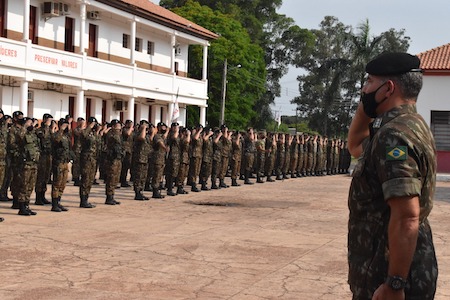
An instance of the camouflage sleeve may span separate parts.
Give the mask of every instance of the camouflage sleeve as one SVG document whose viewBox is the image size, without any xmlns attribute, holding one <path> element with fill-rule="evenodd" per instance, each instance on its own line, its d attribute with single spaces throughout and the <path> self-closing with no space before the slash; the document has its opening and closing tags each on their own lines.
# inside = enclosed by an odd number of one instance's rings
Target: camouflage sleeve
<svg viewBox="0 0 450 300">
<path fill-rule="evenodd" d="M 411 138 L 412 133 L 405 125 L 405 128 L 395 128 L 389 127 L 380 134 L 373 153 L 374 160 L 379 178 L 382 187 L 385 201 L 394 197 L 415 196 L 420 196 L 421 190 L 420 154 L 418 148 L 414 144 Z"/>
</svg>

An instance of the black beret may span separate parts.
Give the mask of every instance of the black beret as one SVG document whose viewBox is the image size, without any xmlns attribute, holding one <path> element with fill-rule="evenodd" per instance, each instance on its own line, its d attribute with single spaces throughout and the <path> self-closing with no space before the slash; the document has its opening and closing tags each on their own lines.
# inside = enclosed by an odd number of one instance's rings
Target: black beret
<svg viewBox="0 0 450 300">
<path fill-rule="evenodd" d="M 159 127 L 167 126 L 166 127 L 168 126 L 163 122 L 160 122 L 156 125 Z"/>
<path fill-rule="evenodd" d="M 175 122 L 174 121 L 171 125 L 171 127 L 174 127 L 179 126 L 179 123 Z"/>
<path fill-rule="evenodd" d="M 14 113 L 13 111 L 13 118 L 16 118 L 20 116 L 23 116 L 23 112 L 19 111 L 15 111 Z"/>
<path fill-rule="evenodd" d="M 222 130 L 226 128 L 228 129 L 227 125 L 226 124 L 222 124 L 220 128 Z"/>
<path fill-rule="evenodd" d="M 69 114 L 68 114 L 64 117 L 67 119 L 69 119 L 73 117 Z"/>
<path fill-rule="evenodd" d="M 128 119 L 128 120 L 125 121 L 126 126 L 127 125 L 133 123 L 133 121 Z"/>
<path fill-rule="evenodd" d="M 113 119 L 110 123 L 111 126 L 113 126 L 117 124 L 121 124 L 120 120 L 116 119 Z"/>
<path fill-rule="evenodd" d="M 11 116 L 9 115 L 4 115 L 5 120 L 11 119 Z"/>
<path fill-rule="evenodd" d="M 420 59 L 416 56 L 407 53 L 394 52 L 390 53 L 384 53 L 378 56 L 371 61 L 367 64 L 365 69 L 367 73 L 373 75 L 377 76 L 394 75 L 398 75 L 403 74 L 409 72 L 421 72 L 420 65 Z"/>
<path fill-rule="evenodd" d="M 43 115 L 43 119 L 45 120 L 51 118 L 53 119 L 53 116 L 50 114 L 46 113 Z"/>
<path fill-rule="evenodd" d="M 91 117 L 88 118 L 88 123 L 94 123 L 92 122 L 98 123 L 97 119 L 96 118 L 91 116 Z"/>
<path fill-rule="evenodd" d="M 64 124 L 69 124 L 68 120 L 64 118 L 62 118 L 58 121 L 58 125 L 61 126 Z"/>
<path fill-rule="evenodd" d="M 201 129 L 199 128 L 203 128 L 203 125 L 202 124 L 198 124 L 196 128 Z"/>
<path fill-rule="evenodd" d="M 85 121 L 85 119 L 81 117 L 78 117 L 77 120 L 78 122 L 83 121 Z"/>
<path fill-rule="evenodd" d="M 144 120 L 141 120 L 139 124 L 141 125 L 145 124 L 149 125 L 149 122 L 148 121 L 143 119 Z"/>
</svg>

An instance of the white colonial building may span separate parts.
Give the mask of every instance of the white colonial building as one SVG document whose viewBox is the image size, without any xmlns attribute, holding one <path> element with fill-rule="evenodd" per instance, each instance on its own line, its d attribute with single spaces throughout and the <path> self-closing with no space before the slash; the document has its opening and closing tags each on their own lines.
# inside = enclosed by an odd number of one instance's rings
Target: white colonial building
<svg viewBox="0 0 450 300">
<path fill-rule="evenodd" d="M 76 118 L 94 116 L 100 121 L 105 122 L 115 118 L 136 120 L 147 119 L 154 123 L 161 121 L 170 122 L 175 102 L 179 103 L 180 115 L 178 122 L 184 125 L 186 118 L 186 106 L 192 105 L 200 108 L 200 123 L 205 124 L 207 101 L 207 57 L 209 41 L 216 39 L 217 35 L 147 0 L 65 0 L 61 1 L 27 0 L 0 0 L 0 107 L 8 114 L 20 109 L 26 116 L 41 118 L 44 113 L 51 113 L 56 119 L 69 114 Z M 187 78 L 189 45 L 200 45 L 203 49 L 202 79 Z"/>
</svg>

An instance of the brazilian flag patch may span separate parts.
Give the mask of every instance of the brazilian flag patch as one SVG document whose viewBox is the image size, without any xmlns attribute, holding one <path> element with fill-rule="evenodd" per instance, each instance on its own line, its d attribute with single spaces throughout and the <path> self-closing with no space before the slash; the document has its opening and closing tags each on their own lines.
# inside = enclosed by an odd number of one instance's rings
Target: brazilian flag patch
<svg viewBox="0 0 450 300">
<path fill-rule="evenodd" d="M 406 146 L 397 146 L 393 147 L 387 147 L 386 150 L 386 160 L 391 161 L 398 160 L 396 161 L 402 160 L 406 160 L 408 156 L 408 151 Z"/>
</svg>

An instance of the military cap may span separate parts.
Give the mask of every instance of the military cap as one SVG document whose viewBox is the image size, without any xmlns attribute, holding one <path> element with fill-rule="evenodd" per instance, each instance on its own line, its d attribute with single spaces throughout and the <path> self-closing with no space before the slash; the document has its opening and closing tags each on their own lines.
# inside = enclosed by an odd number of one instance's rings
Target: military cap
<svg viewBox="0 0 450 300">
<path fill-rule="evenodd" d="M 171 127 L 174 127 L 179 126 L 179 123 L 175 122 L 174 121 L 171 125 Z"/>
<path fill-rule="evenodd" d="M 157 125 L 157 127 L 161 127 L 166 126 L 167 128 L 167 125 L 163 122 L 159 122 Z"/>
<path fill-rule="evenodd" d="M 11 116 L 9 115 L 4 115 L 5 120 L 11 119 Z"/>
<path fill-rule="evenodd" d="M 121 122 L 117 119 L 113 119 L 110 123 L 111 126 L 115 126 L 117 124 L 121 124 Z"/>
<path fill-rule="evenodd" d="M 77 122 L 84 121 L 85 121 L 85 119 L 81 117 L 78 117 L 77 120 Z"/>
<path fill-rule="evenodd" d="M 97 119 L 96 118 L 91 116 L 91 117 L 88 118 L 88 123 L 94 123 L 92 122 L 98 123 Z"/>
<path fill-rule="evenodd" d="M 23 112 L 19 111 L 15 111 L 14 113 L 13 111 L 13 118 L 18 118 L 19 116 L 23 116 Z"/>
<path fill-rule="evenodd" d="M 203 128 L 203 125 L 201 124 L 199 124 L 195 127 L 198 129 Z"/>
<path fill-rule="evenodd" d="M 146 120 L 142 119 L 144 120 L 141 120 L 139 124 L 141 125 L 145 124 L 149 125 L 150 123 Z"/>
<path fill-rule="evenodd" d="M 416 56 L 407 53 L 395 52 L 389 53 L 384 53 L 378 56 L 371 61 L 367 64 L 365 69 L 367 73 L 373 75 L 377 76 L 394 75 L 398 75 L 403 74 L 409 72 L 421 72 L 420 65 L 420 59 Z"/>
<path fill-rule="evenodd" d="M 68 114 L 64 117 L 67 119 L 69 119 L 73 117 L 69 114 Z"/>
<path fill-rule="evenodd" d="M 222 130 L 226 128 L 228 129 L 227 125 L 226 124 L 222 124 L 220 128 Z"/>
<path fill-rule="evenodd" d="M 128 119 L 128 120 L 125 121 L 126 126 L 127 125 L 133 123 L 133 121 Z"/>
<path fill-rule="evenodd" d="M 68 120 L 66 118 L 62 118 L 58 121 L 58 125 L 61 126 L 64 124 L 69 124 Z"/>
<path fill-rule="evenodd" d="M 43 120 L 45 120 L 51 118 L 53 119 L 53 116 L 51 114 L 45 113 L 43 116 Z"/>
</svg>

